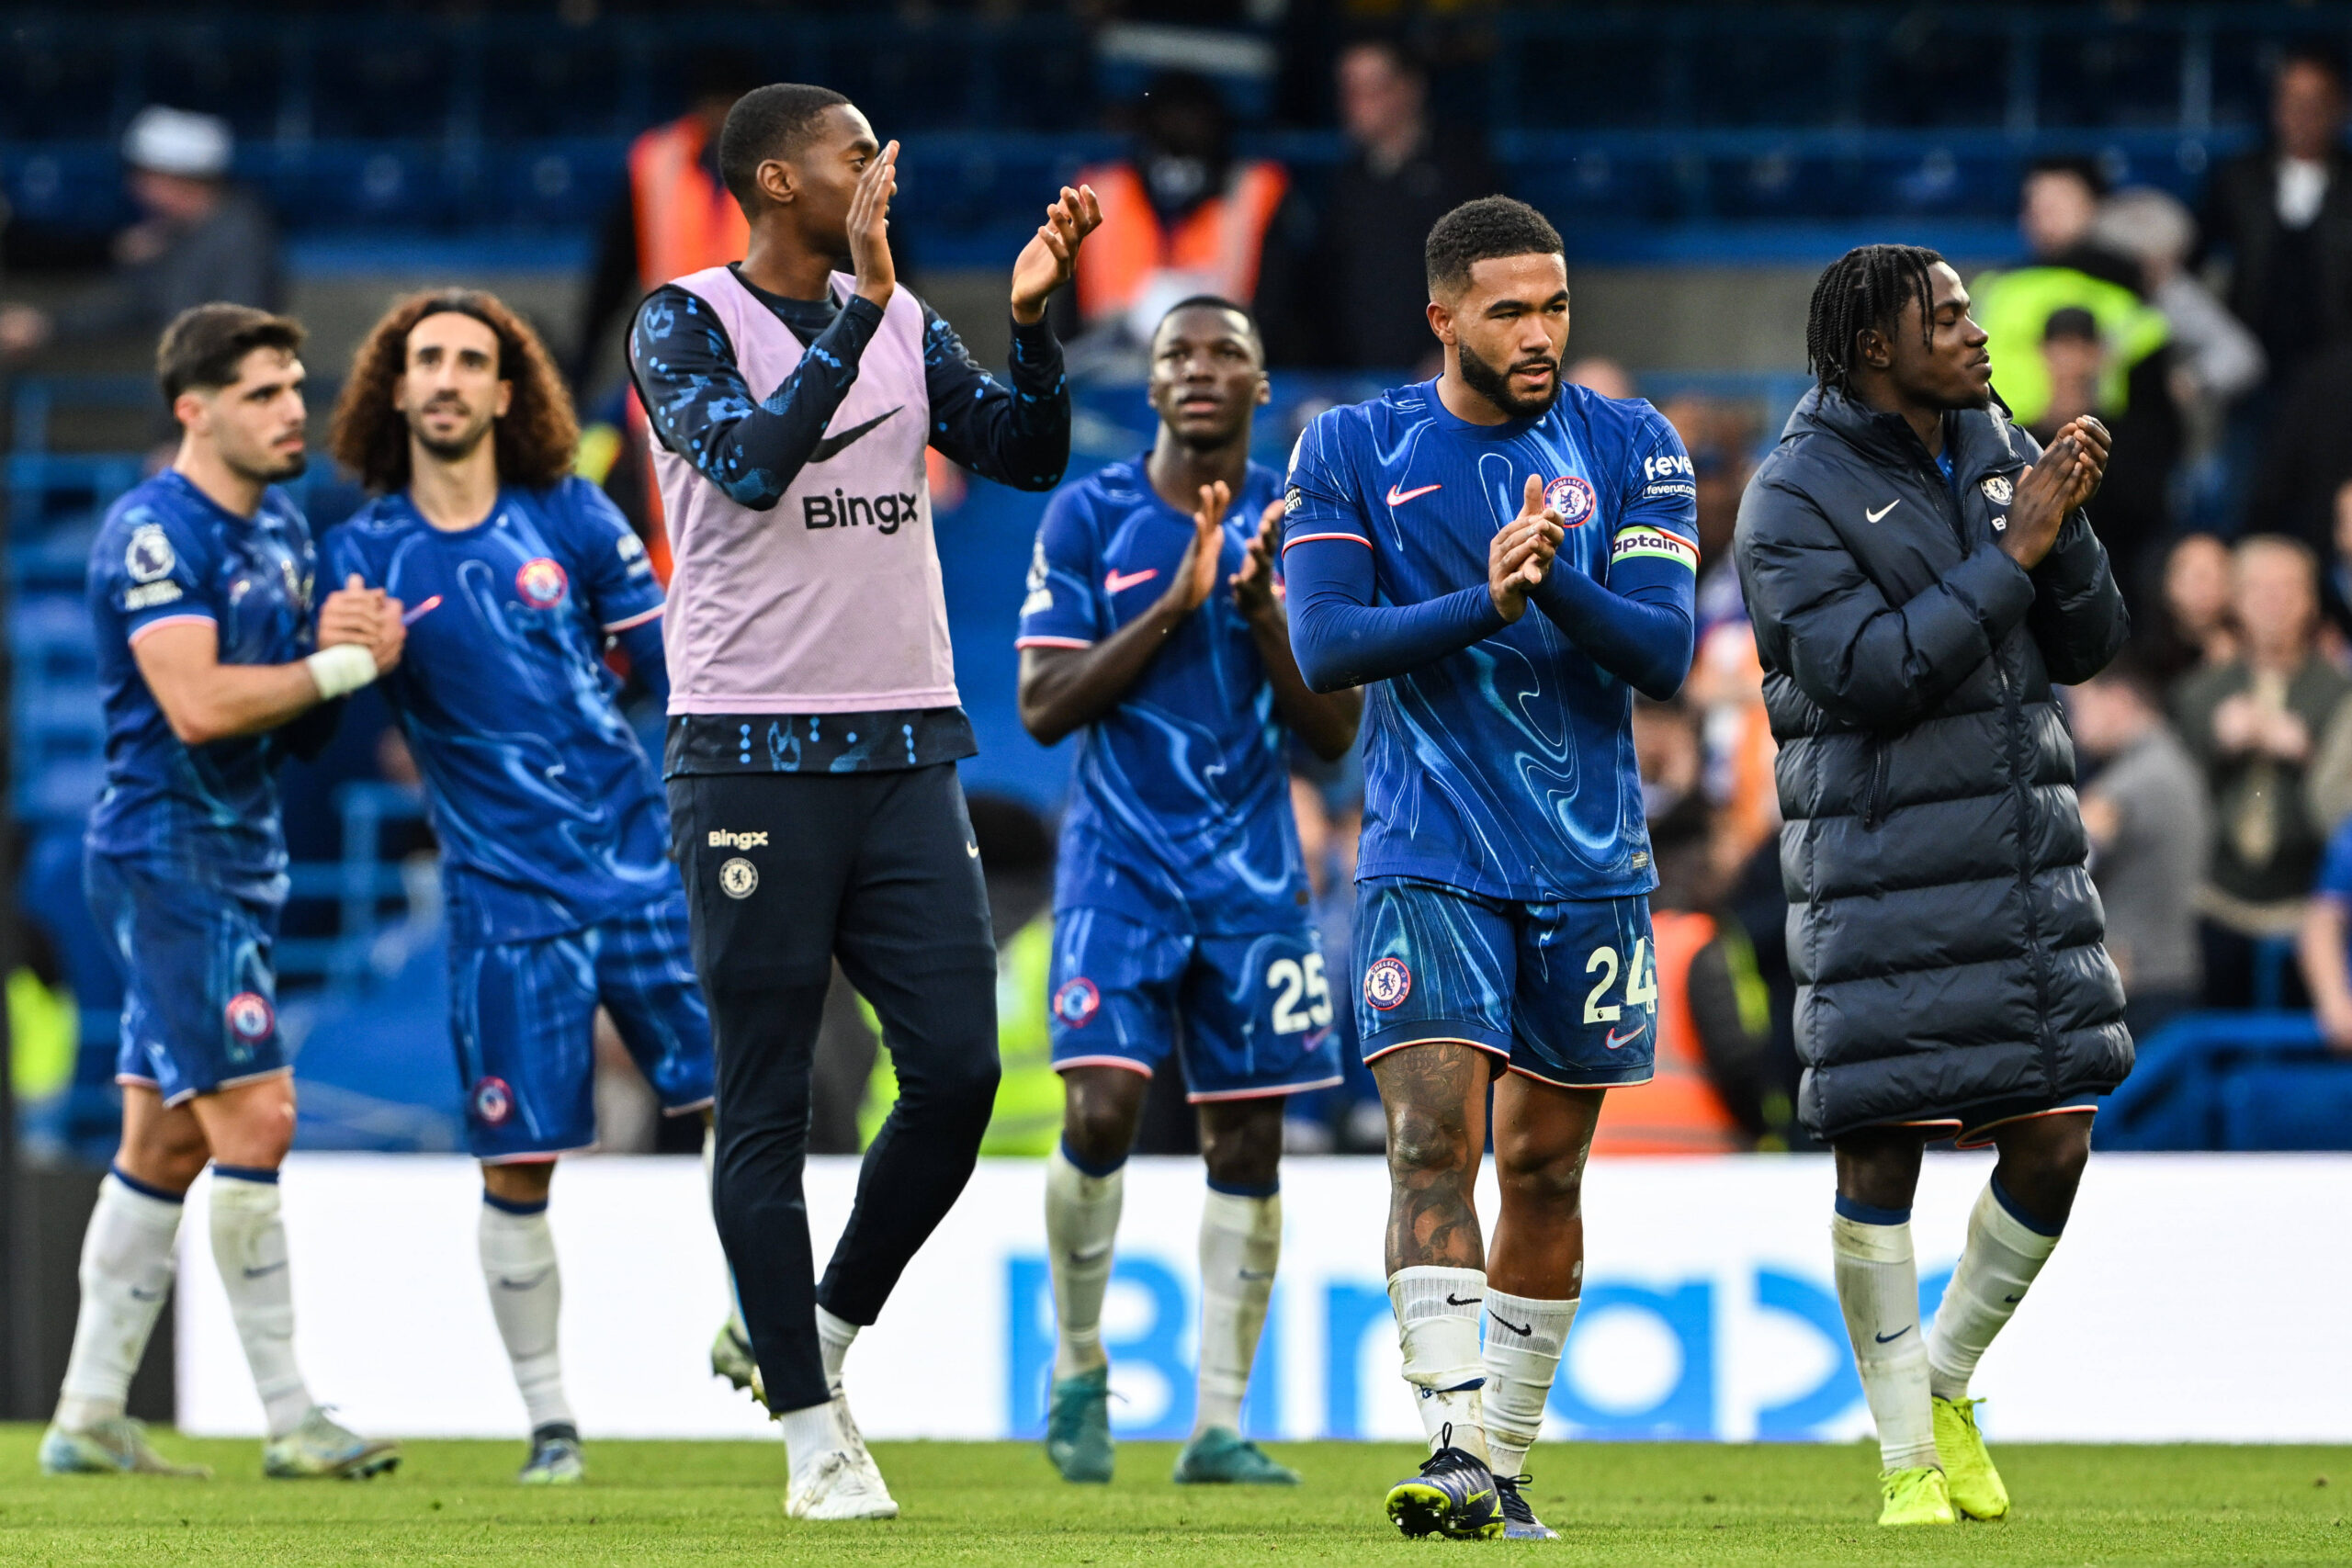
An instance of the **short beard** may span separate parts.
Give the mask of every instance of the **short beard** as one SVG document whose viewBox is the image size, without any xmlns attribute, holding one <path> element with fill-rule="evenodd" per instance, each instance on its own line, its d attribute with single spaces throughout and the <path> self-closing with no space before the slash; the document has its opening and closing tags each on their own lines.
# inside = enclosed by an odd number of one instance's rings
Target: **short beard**
<svg viewBox="0 0 2352 1568">
<path fill-rule="evenodd" d="M 492 434 L 495 421 L 484 422 L 450 438 L 437 439 L 427 435 L 412 423 L 412 434 L 419 446 L 435 458 L 445 463 L 454 463 L 469 457 Z"/>
<path fill-rule="evenodd" d="M 299 451 L 277 461 L 274 466 L 243 462 L 223 454 L 221 458 L 223 465 L 243 479 L 265 485 L 288 481 L 300 477 L 307 469 L 307 451 Z"/>
<path fill-rule="evenodd" d="M 1558 360 L 1546 360 L 1553 372 L 1551 389 L 1536 399 L 1522 398 L 1512 391 L 1508 370 L 1499 370 L 1476 354 L 1466 342 L 1456 342 L 1460 375 L 1464 384 L 1513 418 L 1539 417 L 1552 406 L 1560 387 Z"/>
</svg>

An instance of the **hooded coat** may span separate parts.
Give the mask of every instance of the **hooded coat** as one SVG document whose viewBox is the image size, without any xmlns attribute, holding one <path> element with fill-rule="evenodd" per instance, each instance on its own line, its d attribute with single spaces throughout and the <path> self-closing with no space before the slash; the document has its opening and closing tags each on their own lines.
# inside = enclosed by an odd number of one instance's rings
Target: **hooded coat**
<svg viewBox="0 0 2352 1568">
<path fill-rule="evenodd" d="M 2065 518 L 2050 555 L 2029 573 L 1997 545 L 2017 485 L 2040 448 L 1998 409 L 1944 415 L 1950 482 L 1906 422 L 1822 387 L 1801 401 L 1742 498 L 1735 557 L 1763 666 L 1783 826 L 1781 842 L 1804 1123 L 1826 1138 L 1880 1122 L 1953 1118 L 1987 1102 L 2108 1091 L 2122 1080 L 2133 1061 L 2120 977 L 2103 945 L 2104 912 L 2087 871 L 2073 743 L 2052 685 L 2085 681 L 2114 657 L 2129 627 L 2106 553 L 2081 510 Z"/>
</svg>

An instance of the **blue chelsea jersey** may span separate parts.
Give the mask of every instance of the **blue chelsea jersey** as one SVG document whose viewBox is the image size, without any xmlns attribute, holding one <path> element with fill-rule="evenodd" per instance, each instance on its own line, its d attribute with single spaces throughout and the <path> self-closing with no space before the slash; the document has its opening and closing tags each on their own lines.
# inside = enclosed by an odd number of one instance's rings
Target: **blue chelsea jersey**
<svg viewBox="0 0 2352 1568">
<path fill-rule="evenodd" d="M 1366 795 L 1358 876 L 1410 875 L 1509 900 L 1602 899 L 1648 892 L 1655 885 L 1631 727 L 1632 688 L 1600 666 L 1532 603 L 1520 619 L 1461 650 L 1371 686 L 1364 722 Z M 1486 582 L 1492 536 L 1520 513 L 1527 478 L 1538 475 L 1566 531 L 1554 570 L 1579 573 L 1617 590 L 1655 578 L 1689 606 L 1696 563 L 1695 479 L 1679 435 L 1651 405 L 1566 385 L 1543 416 L 1485 427 L 1446 412 L 1432 380 L 1317 416 L 1293 451 L 1285 548 L 1317 538 L 1350 541 L 1373 552 L 1376 605 L 1413 605 Z"/>
<path fill-rule="evenodd" d="M 1289 800 L 1284 731 L 1258 647 L 1227 585 L 1282 483 L 1273 470 L 1253 463 L 1227 519 L 1216 584 L 1204 604 L 1172 633 L 1114 706 L 1083 731 L 1061 837 L 1055 906 L 1104 908 L 1148 926 L 1207 934 L 1251 934 L 1294 927 L 1305 917 L 1306 880 Z M 1157 495 L 1139 459 L 1114 465 L 1056 493 L 1040 525 L 1020 623 L 1020 647 L 1087 648 L 1148 610 L 1166 590 L 1194 533 L 1193 522 Z"/>
<path fill-rule="evenodd" d="M 325 537 L 326 571 L 340 584 L 351 571 L 400 599 L 413 615 L 401 664 L 380 683 L 401 722 L 428 792 L 456 941 L 479 943 L 530 940 L 579 929 L 662 897 L 677 886 L 658 777 L 614 701 L 619 682 L 602 660 L 606 637 L 658 618 L 663 599 L 640 542 L 608 500 L 585 481 L 571 478 L 544 491 L 505 487 L 484 522 L 450 532 L 427 524 L 403 493 L 374 500 Z"/>
<path fill-rule="evenodd" d="M 180 473 L 167 469 L 130 490 L 109 509 L 93 545 L 87 583 L 106 727 L 105 785 L 86 829 L 91 849 L 266 901 L 284 899 L 286 853 L 276 784 L 290 739 L 285 729 L 190 746 L 177 739 L 138 669 L 131 647 L 154 629 L 176 623 L 208 623 L 215 629 L 219 660 L 226 664 L 282 666 L 313 652 L 314 550 L 305 518 L 285 493 L 270 489 L 250 520 L 218 506 Z M 324 718 L 306 715 L 294 728 Z"/>
</svg>

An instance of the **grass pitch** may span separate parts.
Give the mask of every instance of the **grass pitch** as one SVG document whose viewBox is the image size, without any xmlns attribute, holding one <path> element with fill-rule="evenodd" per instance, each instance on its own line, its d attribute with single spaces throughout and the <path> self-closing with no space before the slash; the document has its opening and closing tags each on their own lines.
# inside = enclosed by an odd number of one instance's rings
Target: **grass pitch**
<svg viewBox="0 0 2352 1568">
<path fill-rule="evenodd" d="M 781 1444 L 592 1441 L 586 1486 L 529 1493 L 513 1484 L 520 1442 L 413 1442 L 398 1474 L 370 1483 L 273 1483 L 260 1479 L 257 1443 L 158 1438 L 166 1453 L 214 1465 L 213 1482 L 40 1477 L 35 1463 L 38 1427 L 0 1426 L 0 1563 L 33 1565 L 297 1564 L 629 1565 L 799 1562 L 903 1568 L 1170 1565 L 1253 1568 L 1530 1552 L 1563 1562 L 1620 1565 L 1746 1563 L 2202 1564 L 2352 1562 L 2352 1448 L 2005 1446 L 1995 1450 L 2017 1505 L 2007 1523 L 1894 1532 L 1875 1529 L 1875 1450 L 1856 1446 L 1546 1445 L 1537 1450 L 1537 1511 L 1565 1535 L 1557 1544 L 1400 1540 L 1380 1514 L 1385 1489 L 1417 1460 L 1405 1447 L 1310 1443 L 1272 1449 L 1307 1479 L 1298 1490 L 1180 1488 L 1170 1483 L 1170 1445 L 1123 1444 L 1117 1482 L 1106 1488 L 1064 1485 L 1030 1444 L 876 1444 L 876 1453 L 905 1513 L 892 1524 L 809 1526 L 783 1518 Z"/>
</svg>

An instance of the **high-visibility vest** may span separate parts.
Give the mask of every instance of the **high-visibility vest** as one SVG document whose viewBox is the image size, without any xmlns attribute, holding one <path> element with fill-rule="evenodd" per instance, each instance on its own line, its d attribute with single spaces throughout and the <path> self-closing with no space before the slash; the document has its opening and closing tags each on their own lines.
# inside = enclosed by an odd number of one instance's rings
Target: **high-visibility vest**
<svg viewBox="0 0 2352 1568">
<path fill-rule="evenodd" d="M 1971 313 L 1987 334 L 1995 386 L 2017 425 L 2036 424 L 2048 411 L 2052 389 L 2041 344 L 2050 316 L 2062 308 L 2081 308 L 2091 313 L 2106 352 L 2098 386 L 2099 412 L 2113 418 L 2128 411 L 2128 380 L 2132 368 L 2169 342 L 2170 329 L 2165 316 L 2124 286 L 2064 266 L 2041 265 L 1982 274 L 1971 283 Z"/>
<path fill-rule="evenodd" d="M 748 249 L 748 221 L 731 194 L 701 164 L 707 136 L 699 118 L 690 115 L 643 132 L 631 145 L 628 159 L 637 238 L 637 256 L 641 286 L 647 292 L 673 278 L 744 259 Z"/>
<path fill-rule="evenodd" d="M 1706 914 L 1676 910 L 1653 910 L 1654 983 L 1657 988 L 1654 1079 L 1646 1084 L 1610 1091 L 1591 1148 L 1601 1154 L 1680 1154 L 1730 1152 L 1746 1146 L 1744 1134 L 1710 1081 L 1689 999 L 1689 976 L 1693 959 L 1716 935 L 1716 921 Z"/>
<path fill-rule="evenodd" d="M 1224 192 L 1203 201 L 1167 230 L 1149 201 L 1146 184 L 1130 163 L 1088 168 L 1079 178 L 1095 190 L 1104 221 L 1079 253 L 1075 280 L 1080 317 L 1091 325 L 1144 304 L 1156 285 L 1173 282 L 1182 288 L 1163 302 L 1194 293 L 1215 294 L 1247 305 L 1255 294 L 1266 233 L 1288 187 L 1287 175 L 1279 164 L 1251 159 L 1235 165 Z"/>
</svg>

